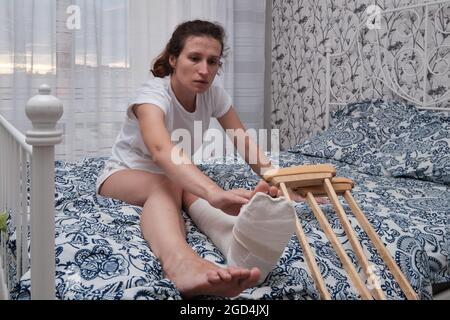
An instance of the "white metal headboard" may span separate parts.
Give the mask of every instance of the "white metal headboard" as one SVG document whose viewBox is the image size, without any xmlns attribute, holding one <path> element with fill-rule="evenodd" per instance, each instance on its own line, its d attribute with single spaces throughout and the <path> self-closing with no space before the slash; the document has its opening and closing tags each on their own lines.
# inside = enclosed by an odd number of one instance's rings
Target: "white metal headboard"
<svg viewBox="0 0 450 320">
<path fill-rule="evenodd" d="M 447 103 L 450 99 L 450 0 L 445 0 L 407 6 L 384 11 L 380 10 L 367 16 L 370 20 L 366 19 L 357 26 L 353 37 L 345 50 L 337 53 L 331 53 L 331 46 L 327 43 L 326 56 L 326 104 L 325 123 L 328 128 L 330 109 L 334 106 L 370 99 L 385 99 L 390 96 L 412 103 L 420 109 L 428 109 L 444 111 L 450 111 L 450 107 Z"/>
</svg>

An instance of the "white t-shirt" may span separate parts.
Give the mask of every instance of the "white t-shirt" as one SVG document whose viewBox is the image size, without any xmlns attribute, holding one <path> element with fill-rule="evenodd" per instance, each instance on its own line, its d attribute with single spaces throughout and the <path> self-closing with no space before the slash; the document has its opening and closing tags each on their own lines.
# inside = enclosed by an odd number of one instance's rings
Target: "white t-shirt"
<svg viewBox="0 0 450 320">
<path fill-rule="evenodd" d="M 179 102 L 173 92 L 170 83 L 170 76 L 163 78 L 150 76 L 149 80 L 143 84 L 137 92 L 136 98 L 130 102 L 127 111 L 125 121 L 112 149 L 112 155 L 111 160 L 117 161 L 132 169 L 138 169 L 158 173 L 163 173 L 163 170 L 154 163 L 150 152 L 146 146 L 141 135 L 138 120 L 131 108 L 137 104 L 152 104 L 158 106 L 165 113 L 165 123 L 170 136 L 175 129 L 184 129 L 188 130 L 191 136 L 191 157 L 201 145 L 193 145 L 194 135 L 194 122 L 201 121 L 202 133 L 202 137 L 209 126 L 211 117 L 219 118 L 226 114 L 230 108 L 232 103 L 230 95 L 220 86 L 215 81 L 206 92 L 197 95 L 195 111 L 191 113 L 185 110 Z"/>
</svg>

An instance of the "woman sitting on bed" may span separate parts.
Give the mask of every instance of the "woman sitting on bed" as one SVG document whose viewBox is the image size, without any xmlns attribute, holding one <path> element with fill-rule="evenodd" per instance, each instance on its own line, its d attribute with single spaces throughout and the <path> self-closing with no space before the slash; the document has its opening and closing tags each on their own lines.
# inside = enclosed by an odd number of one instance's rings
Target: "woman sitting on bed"
<svg viewBox="0 0 450 320">
<path fill-rule="evenodd" d="M 164 51 L 154 63 L 151 77 L 140 89 L 136 98 L 129 105 L 125 122 L 112 150 L 112 154 L 97 182 L 97 192 L 103 196 L 115 198 L 142 207 L 141 224 L 142 233 L 155 255 L 160 259 L 165 274 L 176 285 L 183 297 L 188 298 L 199 295 L 236 296 L 244 290 L 259 283 L 266 274 L 261 272 L 261 268 L 272 269 L 293 232 L 293 208 L 286 209 L 286 200 L 270 198 L 277 196 L 278 190 L 261 181 L 253 192 L 240 189 L 224 191 L 198 169 L 190 160 L 191 154 L 182 154 L 182 164 L 173 163 L 171 156 L 180 152 L 171 140 L 171 132 L 182 127 L 194 135 L 194 121 L 202 121 L 203 130 L 208 129 L 210 117 L 216 117 L 224 129 L 244 129 L 231 102 L 230 96 L 213 81 L 220 68 L 224 49 L 224 31 L 222 27 L 211 22 L 196 20 L 183 23 L 177 27 Z M 182 206 L 188 211 L 194 221 L 236 265 L 222 268 L 199 257 L 186 242 L 185 226 L 180 210 Z M 267 242 L 267 238 L 259 242 L 251 239 L 253 224 L 251 218 L 259 207 L 272 214 L 278 210 L 288 213 L 288 217 L 281 223 L 288 227 L 270 225 L 277 230 L 284 228 L 282 239 L 270 243 L 278 242 L 276 250 L 261 250 L 261 243 Z M 270 167 L 270 163 L 258 148 L 259 156 L 256 164 L 250 164 L 255 172 L 260 174 L 263 167 Z M 249 260 L 252 250 L 272 253 L 271 257 L 255 257 Z M 254 204 L 247 213 L 238 215 L 243 205 L 250 202 Z M 258 215 L 258 222 L 264 222 L 264 215 Z M 250 148 L 251 141 L 246 137 L 246 148 Z M 245 245 L 246 240 L 253 245 Z"/>
</svg>

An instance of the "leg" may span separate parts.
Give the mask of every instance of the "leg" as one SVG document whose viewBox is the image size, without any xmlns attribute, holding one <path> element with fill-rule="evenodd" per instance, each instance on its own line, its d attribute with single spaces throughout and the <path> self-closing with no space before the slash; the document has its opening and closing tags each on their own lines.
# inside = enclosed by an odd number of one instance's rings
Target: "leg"
<svg viewBox="0 0 450 320">
<path fill-rule="evenodd" d="M 232 231 L 238 217 L 229 215 L 218 209 L 213 208 L 204 200 L 198 201 L 198 197 L 186 191 L 183 191 L 183 208 L 191 217 L 200 230 L 208 236 L 221 252 L 225 255 L 227 254 L 232 235 Z M 278 189 L 275 187 L 270 187 L 263 179 L 254 189 L 251 196 L 252 198 L 257 192 L 268 193 L 274 197 L 278 195 Z M 196 202 L 197 202 L 195 206 L 191 206 Z"/>
<path fill-rule="evenodd" d="M 105 180 L 105 181 L 101 186 L 99 192 L 100 195 L 120 200 L 133 205 L 144 207 L 149 194 L 155 192 L 154 189 L 158 189 L 160 185 L 167 183 L 167 177 L 160 174 L 153 174 L 145 171 L 128 169 L 130 170 L 122 170 L 115 173 Z M 178 219 L 180 230 L 185 235 L 185 224 L 181 215 L 178 215 Z M 149 241 L 145 234 L 143 234 L 145 239 Z"/>
<path fill-rule="evenodd" d="M 142 232 L 153 252 L 160 260 L 165 273 L 176 285 L 183 297 L 188 298 L 200 295 L 236 296 L 245 289 L 254 286 L 259 278 L 259 270 L 255 269 L 233 268 L 220 268 L 214 264 L 199 257 L 186 242 L 184 226 L 180 212 L 182 190 L 163 175 L 158 175 L 136 170 L 123 170 L 114 174 L 105 181 L 100 191 L 102 195 L 119 199 L 135 205 L 142 205 L 141 226 Z"/>
<path fill-rule="evenodd" d="M 184 208 L 188 207 L 190 216 L 197 225 L 213 242 L 224 255 L 230 265 L 248 268 L 257 267 L 261 272 L 261 282 L 270 273 L 278 261 L 294 231 L 295 211 L 290 203 L 281 199 L 273 199 L 267 195 L 276 196 L 278 192 L 278 188 L 270 188 L 266 182 L 261 181 L 254 190 L 251 201 L 241 209 L 240 213 L 237 217 L 228 215 L 222 211 L 211 206 L 204 200 L 187 193 L 183 194 Z"/>
</svg>

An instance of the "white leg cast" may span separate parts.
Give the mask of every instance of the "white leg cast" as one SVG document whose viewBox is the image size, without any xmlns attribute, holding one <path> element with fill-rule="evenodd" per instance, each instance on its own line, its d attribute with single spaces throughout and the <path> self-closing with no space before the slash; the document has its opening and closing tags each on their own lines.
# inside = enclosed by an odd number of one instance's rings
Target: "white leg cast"
<svg viewBox="0 0 450 320">
<path fill-rule="evenodd" d="M 212 207 L 205 200 L 200 199 L 193 203 L 189 209 L 190 216 L 197 225 L 216 245 L 226 257 L 228 265 L 247 268 L 258 267 L 261 271 L 260 284 L 276 265 L 290 239 L 295 231 L 295 211 L 292 204 L 282 198 L 274 199 L 265 193 L 257 193 L 242 209 L 239 215 L 235 217 L 226 214 L 222 211 Z"/>
<path fill-rule="evenodd" d="M 213 207 L 204 199 L 199 198 L 189 207 L 188 212 L 194 222 L 205 235 L 207 235 L 221 252 L 226 255 L 232 235 L 232 230 L 237 219 L 237 217 L 229 215 L 220 210 Z"/>
<path fill-rule="evenodd" d="M 292 204 L 283 198 L 273 198 L 266 194 L 258 193 L 242 209 L 234 227 L 227 258 L 229 265 L 234 265 L 247 268 L 258 267 L 261 271 L 260 283 L 264 281 L 268 274 L 273 270 L 284 251 L 285 247 L 295 231 L 295 210 Z"/>
</svg>

